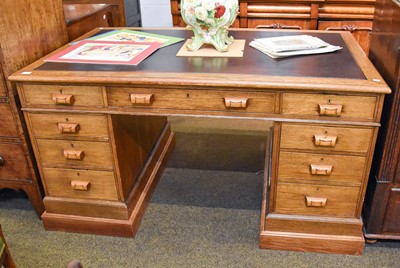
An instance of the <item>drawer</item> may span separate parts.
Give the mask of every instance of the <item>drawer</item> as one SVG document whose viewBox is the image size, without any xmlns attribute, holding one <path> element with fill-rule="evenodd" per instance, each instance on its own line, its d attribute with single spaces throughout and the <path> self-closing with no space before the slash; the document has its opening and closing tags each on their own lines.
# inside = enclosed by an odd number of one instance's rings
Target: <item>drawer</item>
<svg viewBox="0 0 400 268">
<path fill-rule="evenodd" d="M 17 179 L 22 178 L 26 179 L 30 177 L 29 169 L 25 158 L 23 149 L 20 144 L 8 143 L 0 143 L 0 179 L 4 178 L 11 179 Z"/>
<path fill-rule="evenodd" d="M 303 124 L 286 124 L 282 124 L 281 137 L 281 148 L 290 149 L 294 149 L 315 150 L 329 152 L 350 152 L 367 154 L 373 135 L 373 128 L 358 128 L 344 127 L 330 126 L 310 124 L 311 125 Z"/>
<path fill-rule="evenodd" d="M 313 185 L 290 183 L 278 183 L 277 187 L 276 204 L 275 213 L 317 216 L 324 216 L 343 217 L 350 218 L 355 217 L 355 215 L 360 188 L 358 187 L 343 187 L 335 186 Z"/>
<path fill-rule="evenodd" d="M 88 170 L 70 169 L 48 168 L 44 168 L 43 171 L 47 193 L 46 195 L 54 197 L 79 198 L 111 200 L 118 200 L 117 192 L 114 177 L 114 173 L 109 171 L 98 171 Z"/>
<path fill-rule="evenodd" d="M 121 88 L 111 87 L 107 89 L 108 102 L 110 106 L 141 107 L 148 107 L 162 109 L 193 110 L 222 111 L 235 111 L 259 113 L 274 113 L 275 97 L 274 93 L 251 92 L 239 93 L 241 92 L 221 91 L 191 90 L 186 90 L 139 88 Z"/>
<path fill-rule="evenodd" d="M 283 115 L 300 115 L 305 117 L 310 116 L 317 116 L 325 118 L 333 118 L 337 117 L 342 118 L 349 118 L 369 120 L 373 120 L 375 116 L 375 109 L 377 101 L 377 98 L 373 96 L 352 96 L 336 95 L 314 94 L 283 93 L 283 104 L 282 111 Z"/>
<path fill-rule="evenodd" d="M 22 86 L 23 96 L 27 106 L 43 105 L 68 106 L 104 106 L 102 91 L 102 87 L 92 86 L 77 86 L 47 85 L 26 85 L 26 84 Z"/>
<path fill-rule="evenodd" d="M 52 167 L 56 166 L 60 167 L 65 166 L 84 166 L 88 168 L 96 168 L 111 169 L 113 168 L 111 152 L 109 143 L 105 142 L 74 141 L 57 140 L 37 139 L 36 141 L 38 146 L 41 162 L 44 167 Z"/>
<path fill-rule="evenodd" d="M 296 180 L 300 182 L 305 180 L 327 182 L 337 182 L 343 184 L 347 184 L 360 185 L 365 171 L 366 157 L 352 156 L 303 153 L 286 152 L 281 151 L 279 159 L 278 180 Z"/>
<path fill-rule="evenodd" d="M 286 19 L 274 18 L 275 14 L 271 14 L 271 17 L 267 18 L 262 18 L 262 13 L 260 17 L 258 17 L 255 13 L 255 16 L 253 17 L 248 16 L 248 26 L 247 28 L 270 29 L 285 29 L 302 30 L 306 30 L 310 29 L 310 21 L 308 13 L 304 15 L 305 19 Z M 281 14 L 276 14 L 277 17 L 281 16 Z"/>
<path fill-rule="evenodd" d="M 16 126 L 13 115 L 11 111 L 10 105 L 6 103 L 0 103 L 0 113 L 1 117 L 0 136 L 14 137 L 18 137 L 18 134 Z"/>
<path fill-rule="evenodd" d="M 109 136 L 107 127 L 108 125 L 106 116 L 102 115 L 93 115 L 71 114 L 55 113 L 51 114 L 35 113 L 29 113 L 29 117 L 31 122 L 34 136 L 38 138 L 57 138 L 68 139 L 69 137 L 93 139 L 94 140 L 108 140 Z"/>
</svg>

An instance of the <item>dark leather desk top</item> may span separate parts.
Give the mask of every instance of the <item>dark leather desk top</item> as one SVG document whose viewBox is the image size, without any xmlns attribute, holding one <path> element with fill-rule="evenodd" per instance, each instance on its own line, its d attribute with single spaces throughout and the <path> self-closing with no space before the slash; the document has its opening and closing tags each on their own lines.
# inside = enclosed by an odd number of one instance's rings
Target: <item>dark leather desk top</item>
<svg viewBox="0 0 400 268">
<path fill-rule="evenodd" d="M 255 38 L 301 34 L 308 34 L 306 32 L 286 31 L 237 31 L 231 30 L 230 33 L 236 39 L 246 39 L 244 54 L 243 58 L 229 58 L 225 57 L 217 58 L 185 57 L 176 57 L 177 53 L 184 43 L 182 42 L 166 47 L 160 49 L 136 66 L 120 65 L 83 64 L 61 63 L 52 63 L 48 62 L 38 67 L 37 70 L 79 71 L 106 71 L 147 72 L 212 73 L 245 74 L 275 76 L 310 77 L 361 79 L 366 79 L 363 73 L 352 56 L 340 34 L 327 32 L 310 32 L 309 34 L 318 37 L 323 40 L 334 45 L 343 46 L 342 50 L 331 53 L 316 55 L 297 56 L 276 60 L 249 46 L 249 42 Z M 158 33 L 188 39 L 193 36 L 193 32 L 179 29 L 163 30 L 152 30 L 146 29 L 146 32 Z"/>
</svg>

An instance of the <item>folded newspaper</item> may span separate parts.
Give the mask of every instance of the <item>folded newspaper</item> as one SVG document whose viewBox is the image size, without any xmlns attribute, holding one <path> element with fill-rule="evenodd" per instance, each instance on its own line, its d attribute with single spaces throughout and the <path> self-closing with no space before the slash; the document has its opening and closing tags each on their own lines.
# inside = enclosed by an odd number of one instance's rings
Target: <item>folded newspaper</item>
<svg viewBox="0 0 400 268">
<path fill-rule="evenodd" d="M 262 38 L 256 39 L 249 44 L 250 46 L 259 50 L 264 53 L 273 58 L 279 58 L 299 55 L 316 54 L 327 53 L 336 51 L 342 49 L 342 47 L 332 45 L 316 37 L 308 35 L 296 35 L 292 36 L 284 36 L 278 37 Z"/>
</svg>

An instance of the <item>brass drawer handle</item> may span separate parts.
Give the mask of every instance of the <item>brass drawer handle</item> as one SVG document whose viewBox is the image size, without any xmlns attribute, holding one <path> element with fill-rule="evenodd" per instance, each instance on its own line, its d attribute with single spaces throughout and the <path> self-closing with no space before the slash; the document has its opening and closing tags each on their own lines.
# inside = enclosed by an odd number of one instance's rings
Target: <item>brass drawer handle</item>
<svg viewBox="0 0 400 268">
<path fill-rule="evenodd" d="M 5 162 L 4 158 L 0 155 L 0 167 L 3 166 L 4 166 Z"/>
<path fill-rule="evenodd" d="M 73 104 L 75 100 L 74 95 L 68 94 L 53 94 L 52 98 L 56 105 L 57 104 L 67 105 L 71 105 Z"/>
<path fill-rule="evenodd" d="M 331 175 L 333 166 L 329 165 L 320 165 L 310 164 L 310 174 L 313 175 L 318 175 L 327 176 Z"/>
<path fill-rule="evenodd" d="M 58 130 L 62 133 L 78 133 L 80 129 L 80 125 L 77 123 L 57 123 Z"/>
<path fill-rule="evenodd" d="M 153 103 L 154 99 L 154 95 L 152 94 L 130 94 L 130 100 L 132 104 L 141 104 L 150 105 Z"/>
<path fill-rule="evenodd" d="M 319 103 L 318 108 L 319 115 L 330 116 L 340 116 L 342 112 L 343 105 L 335 104 L 320 104 Z"/>
<path fill-rule="evenodd" d="M 72 150 L 64 150 L 63 153 L 65 159 L 70 160 L 83 160 L 84 156 L 84 151 Z"/>
<path fill-rule="evenodd" d="M 225 103 L 225 107 L 228 108 L 246 108 L 248 103 L 248 98 L 224 98 Z"/>
<path fill-rule="evenodd" d="M 337 136 L 332 136 L 318 135 L 314 135 L 313 137 L 314 141 L 314 145 L 316 146 L 329 147 L 333 147 L 336 145 L 337 141 Z"/>
<path fill-rule="evenodd" d="M 83 191 L 89 191 L 90 189 L 90 182 L 84 181 L 71 181 L 71 186 L 74 190 Z"/>
<path fill-rule="evenodd" d="M 306 201 L 306 206 L 309 207 L 325 207 L 327 202 L 327 198 L 313 197 L 307 196 L 305 197 Z"/>
</svg>

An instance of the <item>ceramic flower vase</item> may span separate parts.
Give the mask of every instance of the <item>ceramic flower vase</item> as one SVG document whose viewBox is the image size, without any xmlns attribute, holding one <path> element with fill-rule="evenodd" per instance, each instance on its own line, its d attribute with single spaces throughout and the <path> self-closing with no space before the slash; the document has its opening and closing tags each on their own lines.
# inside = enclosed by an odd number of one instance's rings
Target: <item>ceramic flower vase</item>
<svg viewBox="0 0 400 268">
<path fill-rule="evenodd" d="M 194 34 L 191 44 L 187 45 L 187 49 L 190 51 L 196 51 L 204 44 L 212 44 L 219 52 L 224 52 L 228 51 L 228 45 L 233 43 L 234 39 L 232 36 L 228 36 L 228 29 L 234 22 L 238 13 L 239 6 L 238 5 L 238 0 L 181 0 L 181 14 L 183 19 L 188 26 L 186 28 L 193 30 Z"/>
</svg>

